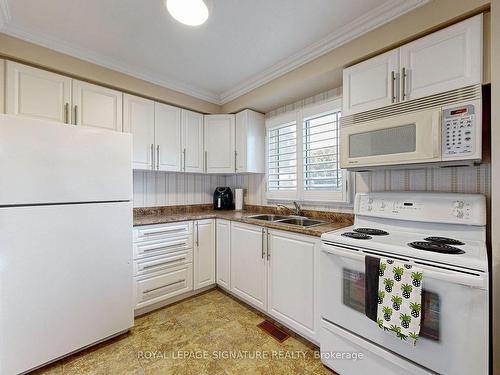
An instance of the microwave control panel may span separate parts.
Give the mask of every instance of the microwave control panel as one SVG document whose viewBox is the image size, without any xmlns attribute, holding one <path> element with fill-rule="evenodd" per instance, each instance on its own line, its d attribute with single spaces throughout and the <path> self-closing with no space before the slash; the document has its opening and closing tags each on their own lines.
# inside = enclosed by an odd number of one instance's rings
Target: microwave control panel
<svg viewBox="0 0 500 375">
<path fill-rule="evenodd" d="M 476 125 L 475 106 L 471 104 L 466 104 L 468 105 L 459 106 L 443 110 L 443 155 L 451 156 L 456 155 L 465 155 L 474 153 Z"/>
</svg>

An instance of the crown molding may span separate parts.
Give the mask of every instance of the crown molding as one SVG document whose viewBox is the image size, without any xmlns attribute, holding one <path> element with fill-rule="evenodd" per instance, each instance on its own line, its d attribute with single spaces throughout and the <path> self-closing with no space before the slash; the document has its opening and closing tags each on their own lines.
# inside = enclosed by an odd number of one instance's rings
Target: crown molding
<svg viewBox="0 0 500 375">
<path fill-rule="evenodd" d="M 403 15 L 427 3 L 432 0 L 388 0 L 378 7 L 371 10 L 319 41 L 277 63 L 261 72 L 240 83 L 233 88 L 220 94 L 220 100 L 221 104 L 225 104 L 281 76 L 333 50 L 338 47 Z"/>
<path fill-rule="evenodd" d="M 10 7 L 9 6 L 8 0 L 0 0 L 0 30 L 2 30 L 7 26 L 11 19 Z"/>
</svg>

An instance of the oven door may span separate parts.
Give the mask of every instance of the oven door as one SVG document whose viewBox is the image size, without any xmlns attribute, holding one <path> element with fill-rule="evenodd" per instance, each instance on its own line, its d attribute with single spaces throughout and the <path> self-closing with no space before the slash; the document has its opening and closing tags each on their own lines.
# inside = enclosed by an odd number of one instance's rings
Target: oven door
<svg viewBox="0 0 500 375">
<path fill-rule="evenodd" d="M 341 167 L 346 169 L 363 167 L 432 162 L 441 161 L 441 109 L 431 109 L 387 118 L 369 121 L 341 128 Z"/>
<path fill-rule="evenodd" d="M 465 272 L 435 267 L 404 259 L 398 260 L 411 262 L 424 270 L 422 307 L 424 316 L 420 333 L 420 337 L 415 346 L 404 342 L 390 333 L 384 332 L 376 323 L 365 316 L 365 252 L 341 246 L 323 243 L 321 257 L 321 311 L 322 319 L 374 343 L 426 368 L 441 374 L 486 374 L 488 367 L 488 306 L 487 275 L 483 273 Z M 369 256 L 383 256 L 370 251 Z"/>
</svg>

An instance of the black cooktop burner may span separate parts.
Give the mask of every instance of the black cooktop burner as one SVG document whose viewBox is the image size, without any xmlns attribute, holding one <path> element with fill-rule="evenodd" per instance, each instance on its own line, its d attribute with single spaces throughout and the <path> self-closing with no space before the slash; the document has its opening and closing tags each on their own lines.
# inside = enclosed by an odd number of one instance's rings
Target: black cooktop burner
<svg viewBox="0 0 500 375">
<path fill-rule="evenodd" d="M 372 238 L 372 237 L 368 235 L 363 233 L 349 232 L 342 233 L 342 235 L 343 236 L 350 238 L 357 239 L 368 240 Z"/>
<path fill-rule="evenodd" d="M 417 242 L 412 242 L 407 245 L 417 249 L 428 251 L 436 252 L 446 254 L 464 254 L 465 252 L 458 248 L 443 243 L 423 241 L 415 241 Z"/>
<path fill-rule="evenodd" d="M 388 235 L 389 233 L 383 230 L 371 228 L 357 228 L 353 230 L 355 232 L 364 234 L 377 236 L 382 235 Z"/>
<path fill-rule="evenodd" d="M 450 238 L 437 236 L 431 236 L 424 239 L 427 241 L 444 244 L 451 245 L 455 245 L 453 246 L 460 245 L 464 245 L 464 243 L 458 240 Z"/>
</svg>

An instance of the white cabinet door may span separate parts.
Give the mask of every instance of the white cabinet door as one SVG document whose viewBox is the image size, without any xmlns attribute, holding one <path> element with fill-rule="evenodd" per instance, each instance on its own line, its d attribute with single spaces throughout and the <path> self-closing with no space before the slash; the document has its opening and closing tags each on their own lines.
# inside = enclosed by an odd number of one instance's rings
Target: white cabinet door
<svg viewBox="0 0 500 375">
<path fill-rule="evenodd" d="M 216 280 L 217 284 L 230 291 L 230 266 L 231 234 L 231 225 L 230 221 L 217 219 L 216 224 Z"/>
<path fill-rule="evenodd" d="M 206 163 L 206 173 L 235 173 L 235 115 L 206 115 L 204 118 L 204 139 Z"/>
<path fill-rule="evenodd" d="M 181 108 L 159 103 L 155 103 L 155 130 L 156 152 L 156 169 L 164 171 L 181 171 Z"/>
<path fill-rule="evenodd" d="M 204 171 L 204 142 L 203 127 L 204 129 L 203 114 L 182 109 L 182 151 L 183 155 L 182 162 L 182 171 L 200 173 Z"/>
<path fill-rule="evenodd" d="M 406 79 L 404 83 L 405 93 L 403 99 L 414 99 L 471 85 L 482 83 L 482 35 L 483 31 L 482 22 L 482 15 L 479 15 L 434 33 L 403 46 L 400 48 L 401 58 L 401 68 L 406 70 Z"/>
<path fill-rule="evenodd" d="M 343 116 L 389 105 L 397 100 L 397 86 L 396 77 L 399 67 L 399 55 L 398 50 L 393 50 L 360 63 L 343 70 Z"/>
<path fill-rule="evenodd" d="M 265 123 L 263 114 L 249 110 L 245 110 L 236 114 L 235 119 L 235 145 L 236 149 L 235 160 L 236 165 L 235 170 L 238 173 L 265 173 Z"/>
<path fill-rule="evenodd" d="M 123 112 L 122 105 L 123 93 L 119 91 L 77 80 L 73 80 L 72 93 L 72 124 L 79 125 L 97 127 L 122 132 L 123 128 L 122 116 Z"/>
<path fill-rule="evenodd" d="M 155 109 L 154 102 L 150 100 L 135 96 L 124 94 L 124 131 L 132 133 L 133 139 L 133 169 L 142 169 L 149 170 L 154 169 L 154 156 L 155 152 L 154 147 L 155 142 L 154 135 L 154 121 Z"/>
<path fill-rule="evenodd" d="M 30 117 L 69 123 L 71 100 L 71 91 L 72 79 L 68 77 L 7 60 L 6 67 L 6 114 L 26 116 Z"/>
<path fill-rule="evenodd" d="M 267 306 L 267 263 L 265 249 L 265 229 L 257 226 L 233 222 L 231 225 L 231 254 L 230 258 L 231 266 L 230 272 L 231 284 L 231 291 L 240 298 L 260 309 L 265 310 Z"/>
<path fill-rule="evenodd" d="M 215 222 L 212 218 L 207 220 L 199 220 L 195 222 L 194 235 L 195 235 L 194 262 L 194 290 L 215 284 Z"/>
<path fill-rule="evenodd" d="M 302 235 L 298 235 L 274 230 L 270 230 L 269 235 L 269 264 L 268 281 L 269 301 L 268 312 L 278 320 L 288 325 L 299 333 L 310 339 L 317 341 L 319 316 L 317 292 L 319 288 L 317 267 L 320 248 L 320 239 Z"/>
</svg>

